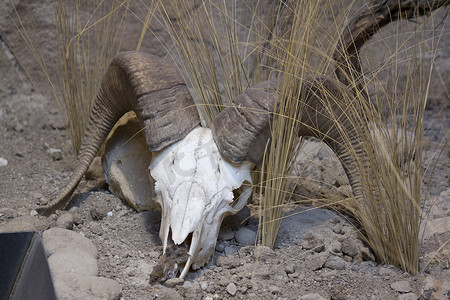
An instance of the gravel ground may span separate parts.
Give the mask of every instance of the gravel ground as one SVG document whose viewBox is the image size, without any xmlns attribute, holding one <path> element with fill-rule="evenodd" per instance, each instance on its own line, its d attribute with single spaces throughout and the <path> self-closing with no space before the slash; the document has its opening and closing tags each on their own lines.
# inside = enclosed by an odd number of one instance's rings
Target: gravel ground
<svg viewBox="0 0 450 300">
<path fill-rule="evenodd" d="M 373 261 L 373 254 L 358 238 L 353 227 L 337 214 L 326 210 L 295 207 L 283 221 L 275 248 L 255 247 L 253 239 L 258 220 L 253 216 L 240 226 L 235 224 L 255 212 L 247 208 L 237 217 L 226 222 L 221 231 L 213 260 L 205 267 L 189 273 L 185 281 L 170 280 L 166 285 L 148 285 L 149 276 L 163 249 L 158 236 L 160 220 L 159 211 L 135 212 L 108 191 L 103 180 L 94 174 L 82 181 L 74 196 L 71 209 L 46 218 L 36 215 L 35 208 L 58 193 L 70 177 L 74 158 L 69 149 L 68 136 L 59 118 L 56 107 L 47 93 L 34 88 L 4 42 L 0 41 L 0 231 L 36 230 L 42 232 L 59 298 L 66 299 L 291 299 L 450 299 L 450 276 L 448 244 L 443 244 L 450 239 L 450 218 L 449 149 L 444 149 L 432 180 L 424 179 L 424 193 L 429 193 L 436 200 L 429 216 L 428 230 L 421 248 L 421 272 L 414 277 L 392 266 L 378 265 Z M 448 99 L 450 71 L 450 40 L 446 39 L 435 65 L 441 79 L 432 82 L 426 122 L 434 126 L 427 133 L 427 140 L 424 146 L 424 166 L 432 162 L 442 140 L 442 132 L 448 131 L 448 104 L 437 119 L 436 113 Z M 40 26 L 42 43 L 51 45 L 52 19 L 48 1 L 42 1 L 41 6 L 29 6 L 39 14 L 36 21 Z M 0 28 L 3 38 L 19 43 L 13 27 L 2 19 Z M 332 164 L 335 159 L 324 151 L 316 151 L 312 159 Z M 147 41 L 144 50 L 155 53 L 162 52 L 155 42 Z M 84 276 L 74 278 L 67 269 L 70 263 L 74 264 Z M 324 170 L 311 170 L 311 177 L 320 176 L 324 181 L 329 177 Z M 52 253 L 52 238 L 60 241 L 63 245 Z M 54 58 L 54 49 L 48 46 L 44 54 Z M 377 43 L 364 53 L 377 53 Z M 44 81 L 37 76 L 37 87 Z M 374 39 L 383 40 L 383 32 Z"/>
</svg>

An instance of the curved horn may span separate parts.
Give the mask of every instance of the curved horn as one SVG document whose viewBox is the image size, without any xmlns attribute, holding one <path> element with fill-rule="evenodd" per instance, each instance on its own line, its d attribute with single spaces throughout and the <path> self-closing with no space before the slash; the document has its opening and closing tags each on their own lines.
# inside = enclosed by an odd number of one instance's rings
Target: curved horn
<svg viewBox="0 0 450 300">
<path fill-rule="evenodd" d="M 386 0 L 384 1 L 373 1 L 369 4 L 368 8 L 354 18 L 349 21 L 343 32 L 336 49 L 333 54 L 336 65 L 335 73 L 340 82 L 348 86 L 353 85 L 351 88 L 355 94 L 359 91 L 368 98 L 367 92 L 363 88 L 363 82 L 362 69 L 359 57 L 359 51 L 365 42 L 371 38 L 379 29 L 392 22 L 399 19 L 409 19 L 425 15 L 439 8 L 450 4 L 450 0 L 420 0 L 416 1 L 402 0 Z"/>
<path fill-rule="evenodd" d="M 79 153 L 71 179 L 58 198 L 47 205 L 38 209 L 39 214 L 48 215 L 58 209 L 66 208 L 72 194 L 110 131 L 122 115 L 131 110 L 135 111 L 145 135 L 147 144 L 150 151 L 157 151 L 181 139 L 196 126 L 200 123 L 197 109 L 183 79 L 175 69 L 161 58 L 140 52 L 124 52 L 114 57 L 103 78 L 100 90 L 97 95 L 92 109 Z"/>
<path fill-rule="evenodd" d="M 351 106 L 351 91 L 340 83 L 336 84 L 324 78 L 318 78 L 311 82 L 303 83 L 300 101 L 304 101 L 304 105 L 298 105 L 306 110 L 301 113 L 300 125 L 298 129 L 298 136 L 314 136 L 324 141 L 335 153 L 343 166 L 357 200 L 362 195 L 361 174 L 357 164 L 364 161 L 364 150 L 356 132 L 368 126 L 365 122 L 358 122 L 346 113 L 346 107 Z M 214 122 L 214 137 L 217 145 L 223 156 L 235 163 L 240 163 L 247 160 L 257 165 L 261 163 L 264 154 L 265 146 L 270 137 L 269 127 L 272 123 L 273 114 L 277 111 L 276 94 L 279 83 L 282 79 L 259 83 L 234 99 L 234 106 L 224 109 L 216 118 Z M 357 160 L 348 150 L 348 142 L 350 142 L 356 154 L 360 156 Z M 325 101 L 332 97 L 334 101 Z M 345 136 L 341 132 L 345 130 Z"/>
</svg>

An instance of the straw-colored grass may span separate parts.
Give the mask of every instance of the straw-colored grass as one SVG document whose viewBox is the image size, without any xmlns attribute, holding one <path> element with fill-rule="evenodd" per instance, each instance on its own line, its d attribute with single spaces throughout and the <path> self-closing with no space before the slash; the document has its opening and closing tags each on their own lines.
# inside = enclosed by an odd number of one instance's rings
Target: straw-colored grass
<svg viewBox="0 0 450 300">
<path fill-rule="evenodd" d="M 83 135 L 91 109 L 93 99 L 99 88 L 104 73 L 110 61 L 119 52 L 123 30 L 126 24 L 128 0 L 105 2 L 100 2 L 77 0 L 73 1 L 57 0 L 55 4 L 56 27 L 58 46 L 58 68 L 60 72 L 57 82 L 61 97 L 57 97 L 56 100 L 69 133 L 75 153 L 78 153 Z M 92 13 L 86 15 L 81 13 L 83 8 Z"/>
</svg>

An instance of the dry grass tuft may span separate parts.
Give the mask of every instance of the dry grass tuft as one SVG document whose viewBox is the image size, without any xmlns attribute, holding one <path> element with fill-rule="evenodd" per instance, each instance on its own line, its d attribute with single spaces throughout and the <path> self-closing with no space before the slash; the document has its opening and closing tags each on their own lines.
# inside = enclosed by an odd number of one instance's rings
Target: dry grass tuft
<svg viewBox="0 0 450 300">
<path fill-rule="evenodd" d="M 57 0 L 55 6 L 57 40 L 59 49 L 58 66 L 59 74 L 57 83 L 60 96 L 55 98 L 69 133 L 75 153 L 77 154 L 92 106 L 92 101 L 100 86 L 103 75 L 110 61 L 119 52 L 123 30 L 126 25 L 128 0 L 106 2 L 78 0 L 73 1 Z M 86 16 L 85 11 L 90 12 Z"/>
</svg>

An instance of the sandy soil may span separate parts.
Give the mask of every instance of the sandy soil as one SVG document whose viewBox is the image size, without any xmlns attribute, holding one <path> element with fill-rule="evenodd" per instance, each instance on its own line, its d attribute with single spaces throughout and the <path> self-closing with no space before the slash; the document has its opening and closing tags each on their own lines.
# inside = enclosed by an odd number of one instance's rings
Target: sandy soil
<svg viewBox="0 0 450 300">
<path fill-rule="evenodd" d="M 297 208 L 283 222 L 275 249 L 239 245 L 233 237 L 234 231 L 229 235 L 222 233 L 214 259 L 205 267 L 188 275 L 185 282 L 171 287 L 148 284 L 149 275 L 162 251 L 158 235 L 160 218 L 158 212 L 136 213 L 116 197 L 110 194 L 100 179 L 83 179 L 72 201 L 73 230 L 81 233 L 98 247 L 99 275 L 113 279 L 122 285 L 122 299 L 302 299 L 374 299 L 450 299 L 449 283 L 450 275 L 448 251 L 437 251 L 449 238 L 450 199 L 449 166 L 450 152 L 448 148 L 443 151 L 433 179 L 424 181 L 424 189 L 437 199 L 429 217 L 431 230 L 421 247 L 420 275 L 412 276 L 392 266 L 382 266 L 370 260 L 374 257 L 357 237 L 353 227 L 333 212 L 324 210 Z M 69 146 L 68 136 L 58 115 L 58 111 L 47 90 L 35 89 L 3 40 L 24 46 L 11 24 L 4 20 L 0 24 L 0 143 L 0 231 L 35 230 L 41 231 L 58 225 L 59 214 L 46 218 L 37 216 L 34 210 L 38 205 L 55 196 L 70 177 L 74 159 Z M 426 134 L 424 167 L 432 160 L 448 129 L 450 114 L 448 108 L 450 77 L 450 28 L 444 10 L 441 14 L 446 31 L 436 63 L 435 78 L 431 86 L 427 120 L 432 127 Z M 42 44 L 52 45 L 52 14 L 48 0 L 30 8 L 37 13 L 36 24 L 40 25 Z M 149 39 L 144 46 L 144 51 L 163 54 L 155 41 Z M 365 52 L 368 56 L 381 52 L 383 43 L 375 43 Z M 45 46 L 43 55 L 54 58 L 55 53 L 51 46 Z M 252 218 L 241 226 L 256 229 L 257 219 Z M 44 86 L 44 79 L 36 74 L 36 86 Z M 387 30 L 374 39 L 383 40 L 383 34 L 389 35 Z M 32 68 L 32 73 L 38 73 L 37 68 Z M 225 226 L 223 232 L 231 230 Z"/>
</svg>

